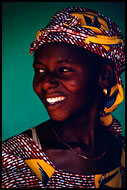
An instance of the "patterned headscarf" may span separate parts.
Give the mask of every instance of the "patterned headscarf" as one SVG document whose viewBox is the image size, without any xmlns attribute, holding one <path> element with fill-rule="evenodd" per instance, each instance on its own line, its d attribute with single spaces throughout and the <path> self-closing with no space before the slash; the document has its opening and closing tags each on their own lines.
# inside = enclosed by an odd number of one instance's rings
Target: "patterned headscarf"
<svg viewBox="0 0 127 190">
<path fill-rule="evenodd" d="M 54 42 L 62 42 L 76 45 L 82 47 L 103 57 L 112 61 L 115 66 L 115 72 L 117 81 L 116 85 L 112 87 L 109 95 L 106 101 L 104 110 L 103 115 L 108 114 L 116 109 L 116 107 L 120 104 L 123 99 L 123 88 L 122 81 L 120 75 L 124 70 L 125 60 L 125 50 L 124 52 L 125 47 L 124 38 L 120 30 L 116 24 L 110 19 L 102 14 L 92 10 L 80 7 L 70 7 L 61 10 L 55 14 L 47 25 L 45 29 L 40 29 L 38 32 L 34 41 L 30 47 L 30 54 L 38 49 L 42 44 Z"/>
</svg>

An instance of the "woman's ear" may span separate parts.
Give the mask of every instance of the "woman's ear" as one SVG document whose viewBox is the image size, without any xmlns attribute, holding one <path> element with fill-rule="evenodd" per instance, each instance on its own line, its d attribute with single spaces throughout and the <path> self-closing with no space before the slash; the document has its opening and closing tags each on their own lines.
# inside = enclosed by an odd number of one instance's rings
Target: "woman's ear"
<svg viewBox="0 0 127 190">
<path fill-rule="evenodd" d="M 111 65 L 112 64 L 106 63 L 108 64 L 103 64 L 103 66 L 102 66 L 99 78 L 99 81 L 98 81 L 101 88 L 103 89 L 107 88 L 105 89 L 109 89 L 114 85 L 115 85 L 116 80 L 115 75 L 115 74 Z"/>
</svg>

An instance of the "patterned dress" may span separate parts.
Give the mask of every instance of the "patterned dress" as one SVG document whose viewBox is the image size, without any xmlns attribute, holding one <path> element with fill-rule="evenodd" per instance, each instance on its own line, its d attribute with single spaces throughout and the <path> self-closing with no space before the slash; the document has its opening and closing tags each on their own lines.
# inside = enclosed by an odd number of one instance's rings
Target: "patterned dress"
<svg viewBox="0 0 127 190">
<path fill-rule="evenodd" d="M 113 119 L 112 125 L 110 125 L 109 129 L 113 135 L 114 134 L 121 144 L 123 148 L 122 147 L 121 162 L 121 166 L 117 167 L 113 170 L 109 172 L 104 174 L 88 175 L 75 174 L 67 172 L 57 168 L 43 151 L 40 146 L 39 140 L 36 134 L 35 128 L 32 128 L 33 135 L 33 139 L 28 136 L 29 135 L 24 134 L 20 134 L 13 137 L 3 142 L 2 149 L 2 186 L 5 188 L 61 188 L 65 187 L 66 188 L 72 188 L 76 187 L 81 188 L 120 188 L 124 187 L 125 180 L 124 177 L 124 145 L 123 138 L 121 135 L 121 128 L 119 122 L 115 119 Z"/>
</svg>

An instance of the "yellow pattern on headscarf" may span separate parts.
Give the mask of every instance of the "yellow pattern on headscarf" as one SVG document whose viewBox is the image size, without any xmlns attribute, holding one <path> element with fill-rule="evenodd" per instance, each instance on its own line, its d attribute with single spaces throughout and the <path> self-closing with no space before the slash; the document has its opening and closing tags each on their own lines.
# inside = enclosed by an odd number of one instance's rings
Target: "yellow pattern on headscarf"
<svg viewBox="0 0 127 190">
<path fill-rule="evenodd" d="M 90 12 L 87 12 L 83 13 L 73 13 L 70 15 L 78 17 L 80 20 L 82 28 L 83 27 L 91 28 L 92 27 L 93 32 L 94 31 L 98 31 L 96 32 L 102 33 L 100 29 L 99 31 L 99 28 L 92 26 L 92 25 L 94 25 L 95 20 L 93 19 L 96 17 L 99 24 L 100 24 L 100 28 L 105 29 L 103 30 L 109 31 L 109 29 L 106 21 L 103 20 L 105 19 L 100 18 L 97 14 Z M 87 25 L 87 22 L 85 18 L 86 17 L 90 19 L 91 19 L 91 25 L 91 26 L 90 26 Z"/>
<path fill-rule="evenodd" d="M 85 39 L 85 43 L 89 44 L 89 43 L 93 42 L 91 43 L 101 44 L 107 51 L 111 48 L 107 45 L 113 45 L 121 43 L 124 43 L 122 39 L 121 39 L 116 36 L 108 37 L 110 36 L 99 35 L 95 35 L 97 36 L 92 37 L 94 36 L 89 36 Z"/>
<path fill-rule="evenodd" d="M 111 91 L 109 96 L 110 96 L 114 93 L 117 88 L 119 92 L 113 105 L 109 108 L 104 108 L 104 111 L 107 113 L 109 113 L 115 110 L 118 105 L 123 101 L 124 97 L 123 87 L 119 84 L 117 83 L 116 85 L 111 88 Z"/>
<path fill-rule="evenodd" d="M 41 31 L 39 29 L 36 35 L 36 38 L 40 36 L 41 35 Z"/>
<path fill-rule="evenodd" d="M 82 12 L 80 13 L 73 13 L 70 15 L 78 17 L 80 20 L 81 26 L 85 28 L 88 28 L 95 32 L 97 32 L 101 34 L 102 34 L 102 31 L 99 29 L 102 29 L 109 32 L 108 24 L 107 23 L 104 19 L 100 18 L 97 14 L 89 12 L 82 13 Z M 85 39 L 85 43 L 90 44 L 88 43 L 93 43 L 100 44 L 108 51 L 110 48 L 111 47 L 107 45 L 112 45 L 122 43 L 124 43 L 122 39 L 121 39 L 117 36 L 109 36 L 101 35 L 97 35 L 95 36 L 89 36 Z M 92 22 L 88 24 L 87 21 L 88 18 L 89 22 L 91 21 Z M 98 24 L 99 26 L 99 27 L 95 25 Z M 96 17 L 96 22 L 95 20 Z"/>
</svg>

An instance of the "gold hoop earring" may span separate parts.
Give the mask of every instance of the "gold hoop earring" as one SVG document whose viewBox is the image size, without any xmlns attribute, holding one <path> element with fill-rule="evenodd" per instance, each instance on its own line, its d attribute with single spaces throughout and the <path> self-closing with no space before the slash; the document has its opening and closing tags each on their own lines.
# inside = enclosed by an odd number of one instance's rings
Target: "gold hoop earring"
<svg viewBox="0 0 127 190">
<path fill-rule="evenodd" d="M 107 89 L 103 89 L 104 94 L 107 95 L 108 91 L 107 93 Z"/>
</svg>

